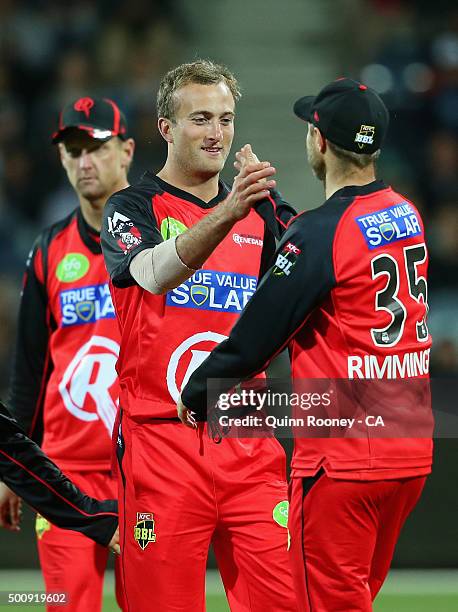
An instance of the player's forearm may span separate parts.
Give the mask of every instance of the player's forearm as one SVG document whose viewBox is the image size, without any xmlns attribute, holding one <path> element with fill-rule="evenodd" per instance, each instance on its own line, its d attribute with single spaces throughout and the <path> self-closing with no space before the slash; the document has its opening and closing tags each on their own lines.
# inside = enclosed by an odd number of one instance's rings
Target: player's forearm
<svg viewBox="0 0 458 612">
<path fill-rule="evenodd" d="M 117 525 L 117 503 L 113 500 L 99 501 L 87 496 L 78 489 L 38 447 L 34 442 L 25 436 L 18 424 L 11 416 L 5 406 L 0 403 L 0 478 L 7 486 L 41 514 L 59 527 L 79 531 L 103 545 L 108 545 Z"/>
<path fill-rule="evenodd" d="M 166 240 L 153 248 L 145 249 L 134 257 L 129 267 L 129 271 L 137 283 L 152 294 L 161 295 L 177 287 L 188 279 L 206 260 L 231 229 L 236 220 L 230 218 L 223 204 L 209 215 L 178 237 Z"/>
</svg>

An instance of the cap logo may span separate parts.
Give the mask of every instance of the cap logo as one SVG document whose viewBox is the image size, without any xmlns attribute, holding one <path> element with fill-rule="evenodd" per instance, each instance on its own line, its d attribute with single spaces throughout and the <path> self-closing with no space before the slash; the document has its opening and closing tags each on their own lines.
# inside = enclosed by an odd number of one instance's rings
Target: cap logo
<svg viewBox="0 0 458 612">
<path fill-rule="evenodd" d="M 84 112 L 85 116 L 89 119 L 91 109 L 93 108 L 94 104 L 94 102 L 92 98 L 86 97 L 85 98 L 81 98 L 75 102 L 74 107 L 75 110 L 79 112 Z"/>
<path fill-rule="evenodd" d="M 319 122 L 320 118 L 319 120 L 319 115 L 317 111 L 315 111 L 313 116 L 315 121 Z"/>
<path fill-rule="evenodd" d="M 375 127 L 367 125 L 361 125 L 360 130 L 356 134 L 355 141 L 361 150 L 366 144 L 372 145 L 374 143 L 375 131 Z"/>
</svg>

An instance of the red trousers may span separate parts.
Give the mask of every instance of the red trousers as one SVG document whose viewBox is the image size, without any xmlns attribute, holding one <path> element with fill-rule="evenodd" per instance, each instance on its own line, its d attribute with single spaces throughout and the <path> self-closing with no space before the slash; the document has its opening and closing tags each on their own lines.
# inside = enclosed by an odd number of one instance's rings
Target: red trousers
<svg viewBox="0 0 458 612">
<path fill-rule="evenodd" d="M 206 426 L 194 431 L 177 422 L 136 422 L 123 415 L 121 423 L 121 445 L 118 449 L 120 488 L 120 508 L 121 554 L 128 612 L 200 612 L 205 610 L 205 574 L 209 547 L 212 543 L 232 612 L 297 611 L 287 552 L 287 491 L 285 479 L 285 454 L 275 439 L 223 439 L 219 445 L 208 437 Z"/>
<path fill-rule="evenodd" d="M 398 537 L 405 521 L 420 497 L 426 478 L 425 476 L 393 480 L 371 481 L 353 481 L 333 479 L 322 473 L 312 478 L 293 478 L 290 485 L 290 506 L 289 527 L 291 535 L 291 558 L 294 583 L 300 611 L 312 612 L 371 612 L 372 602 L 382 586 L 388 572 Z"/>
<path fill-rule="evenodd" d="M 108 548 L 99 545 L 79 532 L 58 528 L 38 515 L 36 525 L 40 563 L 47 591 L 66 592 L 68 603 L 65 607 L 48 605 L 47 612 L 97 612 L 102 610 L 103 580 L 109 553 Z M 105 499 L 117 497 L 117 486 L 109 472 L 72 472 L 66 471 L 66 475 L 84 492 L 96 498 Z M 116 593 L 118 604 L 122 607 L 122 590 L 119 572 L 119 561 L 116 561 Z"/>
</svg>

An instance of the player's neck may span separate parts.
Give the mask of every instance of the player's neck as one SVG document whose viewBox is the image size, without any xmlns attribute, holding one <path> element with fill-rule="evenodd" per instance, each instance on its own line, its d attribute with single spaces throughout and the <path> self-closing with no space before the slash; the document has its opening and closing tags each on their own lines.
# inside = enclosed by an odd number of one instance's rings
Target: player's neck
<svg viewBox="0 0 458 612">
<path fill-rule="evenodd" d="M 376 180 L 374 165 L 372 165 L 367 168 L 357 170 L 343 174 L 339 171 L 334 170 L 331 168 L 327 171 L 324 183 L 326 199 L 328 199 L 339 190 L 348 186 L 362 186 L 370 183 Z"/>
<path fill-rule="evenodd" d="M 180 167 L 176 167 L 169 159 L 157 174 L 157 176 L 171 185 L 177 188 L 187 192 L 197 197 L 205 202 L 209 202 L 218 195 L 219 189 L 219 174 L 208 177 L 190 172 Z"/>
</svg>

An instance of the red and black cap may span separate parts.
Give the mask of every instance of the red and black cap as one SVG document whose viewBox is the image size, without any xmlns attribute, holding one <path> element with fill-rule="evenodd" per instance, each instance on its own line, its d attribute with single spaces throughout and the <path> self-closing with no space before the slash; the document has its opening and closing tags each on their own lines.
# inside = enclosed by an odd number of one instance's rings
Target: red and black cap
<svg viewBox="0 0 458 612">
<path fill-rule="evenodd" d="M 334 81 L 323 88 L 317 96 L 305 96 L 296 101 L 294 105 L 294 112 L 298 117 L 315 125 L 328 140 L 346 150 L 361 154 L 370 154 L 380 149 L 387 131 L 389 120 L 389 113 L 383 101 L 374 90 L 354 80 L 347 78 L 342 78 Z"/>
<path fill-rule="evenodd" d="M 52 135 L 52 143 L 59 143 L 70 129 L 78 129 L 86 131 L 93 138 L 103 142 L 113 137 L 117 136 L 124 140 L 127 138 L 127 124 L 125 116 L 120 110 L 116 103 L 107 98 L 99 98 L 83 97 L 65 106 L 59 116 L 59 125 L 58 130 Z"/>
</svg>

